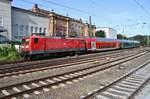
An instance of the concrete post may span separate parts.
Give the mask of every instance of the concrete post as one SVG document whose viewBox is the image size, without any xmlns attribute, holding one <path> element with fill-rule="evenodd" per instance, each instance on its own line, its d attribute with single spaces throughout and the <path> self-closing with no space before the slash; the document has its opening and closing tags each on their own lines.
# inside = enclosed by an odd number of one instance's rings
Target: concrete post
<svg viewBox="0 0 150 99">
<path fill-rule="evenodd" d="M 49 14 L 49 25 L 48 32 L 48 36 L 56 36 L 55 33 L 56 35 L 55 31 L 56 33 L 56 20 L 54 14 Z"/>
<path fill-rule="evenodd" d="M 69 18 L 65 19 L 67 20 L 67 24 L 66 27 L 67 25 L 66 30 L 66 37 L 69 37 Z"/>
</svg>

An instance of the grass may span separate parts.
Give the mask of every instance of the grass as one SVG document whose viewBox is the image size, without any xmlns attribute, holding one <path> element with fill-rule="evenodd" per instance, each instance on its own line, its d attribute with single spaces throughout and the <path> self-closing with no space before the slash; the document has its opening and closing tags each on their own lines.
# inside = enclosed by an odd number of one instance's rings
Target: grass
<svg viewBox="0 0 150 99">
<path fill-rule="evenodd" d="M 4 47 L 0 48 L 0 61 L 18 61 L 23 59 L 19 54 L 15 48 L 14 46 L 10 47 Z"/>
</svg>

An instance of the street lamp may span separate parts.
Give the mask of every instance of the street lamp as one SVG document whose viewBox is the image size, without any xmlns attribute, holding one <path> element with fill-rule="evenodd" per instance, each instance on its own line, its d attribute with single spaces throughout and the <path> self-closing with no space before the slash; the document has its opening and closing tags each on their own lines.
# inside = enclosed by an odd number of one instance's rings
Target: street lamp
<svg viewBox="0 0 150 99">
<path fill-rule="evenodd" d="M 149 36 L 147 33 L 147 46 L 149 46 Z M 148 28 L 147 31 L 148 29 L 148 33 L 149 33 L 149 24 L 147 28 Z"/>
<path fill-rule="evenodd" d="M 149 38 L 148 33 L 146 37 L 147 37 L 147 44 L 145 45 L 149 46 Z M 142 24 L 144 25 L 148 23 L 143 22 Z M 148 30 L 149 30 L 149 29 L 148 28 Z"/>
</svg>

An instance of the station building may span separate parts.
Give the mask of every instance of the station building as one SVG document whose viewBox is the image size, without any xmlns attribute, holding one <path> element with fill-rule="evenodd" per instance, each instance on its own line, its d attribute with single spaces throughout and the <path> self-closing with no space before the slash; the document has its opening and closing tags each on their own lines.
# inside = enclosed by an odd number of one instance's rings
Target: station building
<svg viewBox="0 0 150 99">
<path fill-rule="evenodd" d="M 8 31 L 0 32 L 0 35 L 2 35 L 6 37 L 11 40 L 19 40 L 24 36 L 28 36 L 32 34 L 30 33 L 47 33 L 44 35 L 49 36 L 61 36 L 65 35 L 67 37 L 76 37 L 89 36 L 89 24 L 87 23 L 83 23 L 81 19 L 79 19 L 79 20 L 58 14 L 52 11 L 51 12 L 43 9 L 40 9 L 36 3 L 31 10 L 28 10 L 12 6 L 11 5 L 12 0 L 0 0 L 0 30 L 4 29 Z M 91 27 L 94 35 L 96 31 L 96 28 L 93 24 Z"/>
<path fill-rule="evenodd" d="M 12 39 L 11 30 L 12 30 L 11 27 L 11 1 L 13 0 L 0 0 L 0 32 L 1 30 L 0 35 L 2 35 L 10 39 L 11 37 Z M 6 30 L 7 28 L 7 31 L 3 32 L 3 30 Z"/>
</svg>

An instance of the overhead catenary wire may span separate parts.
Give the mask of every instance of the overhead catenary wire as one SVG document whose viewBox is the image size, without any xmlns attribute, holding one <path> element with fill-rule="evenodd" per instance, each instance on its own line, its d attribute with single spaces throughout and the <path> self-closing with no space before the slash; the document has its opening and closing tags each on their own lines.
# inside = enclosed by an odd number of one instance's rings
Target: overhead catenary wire
<svg viewBox="0 0 150 99">
<path fill-rule="evenodd" d="M 147 10 L 146 9 L 141 3 L 136 0 L 132 0 L 145 12 L 148 16 L 150 16 L 150 12 Z"/>
<path fill-rule="evenodd" d="M 102 22 L 112 23 L 112 19 L 105 17 L 99 16 L 93 13 L 88 12 L 83 10 L 77 9 L 79 8 L 74 8 L 69 6 L 57 3 L 52 1 L 46 0 L 40 0 L 46 2 L 53 5 L 65 8 L 79 12 L 83 14 L 85 14 L 89 16 L 90 16 L 101 19 L 102 20 L 104 21 Z M 42 4 L 35 2 L 34 2 L 30 0 L 21 0 L 19 1 L 23 1 L 27 3 L 33 4 L 37 4 L 43 7 L 47 8 L 49 7 Z M 67 10 L 63 10 L 67 12 L 69 12 Z M 62 9 L 61 8 L 61 10 L 62 10 Z M 69 13 L 67 13 L 67 14 L 68 14 Z"/>
<path fill-rule="evenodd" d="M 39 3 L 34 2 L 30 0 L 19 0 L 25 2 L 29 4 L 33 4 L 31 5 L 37 4 L 42 7 L 46 8 L 50 7 Z M 67 12 L 67 10 L 62 10 L 65 11 Z M 51 10 L 53 10 L 52 8 Z"/>
<path fill-rule="evenodd" d="M 79 12 L 86 14 L 91 16 L 100 18 L 104 19 L 108 21 L 108 20 L 112 20 L 112 19 L 105 17 L 100 16 L 96 14 L 88 12 L 89 11 L 85 11 L 77 8 L 75 8 L 65 5 L 61 4 L 48 0 L 42 0 L 40 1 L 44 1 L 51 4 L 61 7 L 73 10 Z"/>
<path fill-rule="evenodd" d="M 88 12 L 80 9 L 79 8 L 75 8 L 62 4 L 57 3 L 49 0 L 40 0 L 46 2 L 53 5 L 65 8 L 79 12 L 93 17 L 101 19 L 104 19 L 103 22 L 112 23 L 114 23 L 112 22 L 114 21 L 109 18 L 100 16 L 93 13 Z M 47 8 L 49 7 L 47 6 L 46 5 L 35 2 L 34 2 L 30 0 L 19 0 L 21 1 L 28 2 L 26 3 L 33 4 L 37 4 L 42 7 Z M 68 10 L 60 9 L 66 11 Z M 94 3 L 95 3 L 95 2 L 94 1 Z M 111 21 L 110 22 L 110 20 L 111 20 Z"/>
</svg>

